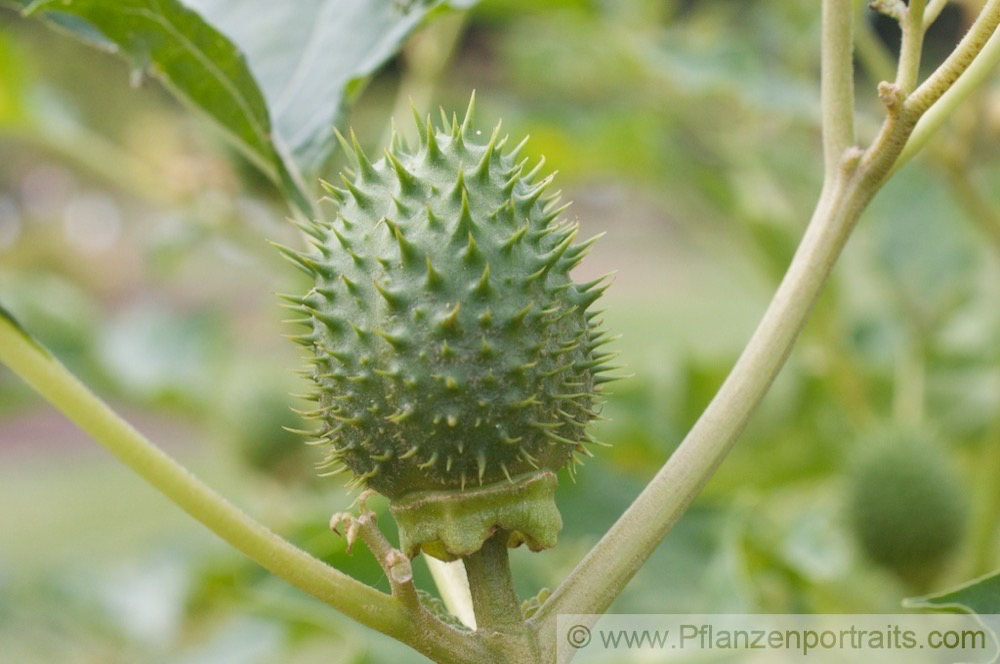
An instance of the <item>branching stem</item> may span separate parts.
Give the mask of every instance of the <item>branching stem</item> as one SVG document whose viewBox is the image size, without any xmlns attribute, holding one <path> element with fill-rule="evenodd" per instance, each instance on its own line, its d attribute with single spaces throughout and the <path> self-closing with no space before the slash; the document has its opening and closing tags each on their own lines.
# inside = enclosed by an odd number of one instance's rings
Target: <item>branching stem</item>
<svg viewBox="0 0 1000 664">
<path fill-rule="evenodd" d="M 362 624 L 389 635 L 440 661 L 477 661 L 474 657 L 486 654 L 480 643 L 434 619 L 428 614 L 414 612 L 403 598 L 389 596 L 340 572 L 283 539 L 230 503 L 134 429 L 80 382 L 44 348 L 30 337 L 4 310 L 0 309 L 0 360 L 78 426 L 168 498 L 227 542 L 269 571 Z"/>
</svg>

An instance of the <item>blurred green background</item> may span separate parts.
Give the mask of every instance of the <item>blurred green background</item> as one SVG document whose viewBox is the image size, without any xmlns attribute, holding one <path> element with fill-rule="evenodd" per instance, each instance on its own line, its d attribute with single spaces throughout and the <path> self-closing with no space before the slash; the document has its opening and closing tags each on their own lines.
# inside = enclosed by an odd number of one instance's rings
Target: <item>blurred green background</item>
<svg viewBox="0 0 1000 664">
<path fill-rule="evenodd" d="M 629 378 L 612 385 L 596 435 L 611 444 L 580 470 L 576 484 L 563 476 L 558 498 L 566 525 L 557 549 L 538 554 L 517 550 L 511 556 L 522 597 L 556 586 L 658 469 L 713 395 L 761 315 L 808 220 L 821 180 L 818 91 L 819 11 L 813 4 L 792 0 L 485 0 L 473 9 L 429 21 L 359 93 L 349 119 L 365 147 L 380 148 L 391 116 L 409 132 L 408 101 L 460 112 L 476 88 L 478 125 L 485 131 L 501 118 L 513 137 L 530 134 L 529 155 L 545 157 L 586 236 L 608 231 L 577 271 L 580 281 L 618 271 L 603 305 Z M 902 599 L 1000 567 L 1000 149 L 1000 87 L 996 79 L 959 112 L 936 143 L 892 180 L 865 215 L 785 370 L 738 445 L 703 494 L 611 609 L 616 612 L 893 612 Z M 366 582 L 388 588 L 380 569 L 361 546 L 350 555 L 324 524 L 352 501 L 338 479 L 314 477 L 320 454 L 280 427 L 296 427 L 299 357 L 273 293 L 305 290 L 298 276 L 267 242 L 299 243 L 276 191 L 210 129 L 151 80 L 133 88 L 125 64 L 0 8 L 0 301 L 68 365 L 150 437 L 272 528 Z M 353 623 L 257 569 L 137 479 L 0 366 L 0 660 L 12 662 L 136 662 L 205 663 L 422 661 L 403 647 Z M 898 437 L 920 439 L 944 470 L 926 481 L 948 484 L 958 510 L 945 554 L 907 567 L 881 563 L 853 533 L 872 502 L 852 502 L 864 450 Z M 898 39 L 894 25 L 859 15 L 858 94 L 860 139 L 872 137 L 882 117 L 873 92 Z M 975 3 L 950 5 L 928 39 L 928 68 L 956 42 Z M 888 522 L 921 525 L 928 510 L 916 501 Z M 418 584 L 433 590 L 425 565 L 417 561 Z M 905 533 L 922 541 L 936 532 Z"/>
</svg>

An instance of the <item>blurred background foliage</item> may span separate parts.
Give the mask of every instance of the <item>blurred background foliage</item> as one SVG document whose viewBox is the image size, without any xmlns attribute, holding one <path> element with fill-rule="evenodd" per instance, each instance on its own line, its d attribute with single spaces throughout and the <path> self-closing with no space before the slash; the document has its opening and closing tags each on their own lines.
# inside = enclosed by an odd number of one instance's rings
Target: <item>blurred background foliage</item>
<svg viewBox="0 0 1000 664">
<path fill-rule="evenodd" d="M 604 303 L 629 378 L 614 384 L 595 434 L 611 444 L 558 492 L 565 525 L 557 550 L 511 555 L 519 591 L 526 598 L 557 584 L 653 475 L 707 404 L 751 332 L 794 249 L 819 191 L 818 10 L 799 0 L 484 0 L 470 10 L 435 16 L 411 36 L 400 53 L 357 88 L 348 123 L 370 149 L 383 144 L 390 116 L 409 132 L 409 105 L 461 110 L 475 87 L 481 129 L 501 119 L 514 136 L 530 134 L 529 152 L 545 156 L 586 235 L 608 231 L 578 271 L 581 281 L 618 270 Z M 1000 565 L 1000 159 L 1000 86 L 995 79 L 952 120 L 938 140 L 889 184 L 865 215 L 785 370 L 737 447 L 693 507 L 611 609 L 616 612 L 893 612 L 903 597 L 982 574 Z M 156 441 L 275 529 L 360 580 L 388 588 L 380 569 L 360 545 L 349 556 L 325 522 L 351 502 L 339 479 L 317 479 L 312 467 L 321 455 L 281 428 L 302 426 L 295 414 L 299 361 L 273 294 L 306 288 L 266 241 L 299 242 L 274 186 L 152 80 L 133 87 L 125 64 L 0 8 L 0 300 L 66 363 Z M 119 466 L 5 370 L 0 370 L 0 653 L 11 662 L 371 662 L 420 660 L 402 646 L 354 624 L 245 561 Z M 917 430 L 943 469 L 926 481 L 951 483 L 948 505 L 965 510 L 944 554 L 918 574 L 871 555 L 854 533 L 858 510 L 857 459 L 870 445 Z M 870 138 L 882 118 L 873 91 L 893 57 L 898 29 L 859 8 L 858 75 L 859 134 Z M 951 4 L 930 36 L 926 66 L 931 67 L 957 40 L 977 3 Z M 919 506 L 888 520 L 923 522 Z M 420 560 L 418 585 L 433 590 Z"/>
</svg>

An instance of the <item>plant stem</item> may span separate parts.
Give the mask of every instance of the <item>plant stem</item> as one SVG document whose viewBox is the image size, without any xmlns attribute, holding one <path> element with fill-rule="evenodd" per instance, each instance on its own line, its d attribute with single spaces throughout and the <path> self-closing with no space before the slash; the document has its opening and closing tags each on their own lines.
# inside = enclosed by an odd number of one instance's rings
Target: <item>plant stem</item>
<svg viewBox="0 0 1000 664">
<path fill-rule="evenodd" d="M 527 661 L 541 661 L 533 631 L 527 628 L 520 606 L 520 601 L 514 588 L 510 570 L 507 544 L 510 534 L 506 531 L 500 530 L 487 540 L 479 551 L 463 558 L 472 598 L 478 630 L 496 646 L 498 661 L 520 662 Z"/>
<path fill-rule="evenodd" d="M 781 368 L 850 233 L 865 207 L 886 179 L 922 112 L 935 102 L 973 60 L 1000 19 L 1000 0 L 990 0 L 968 35 L 935 73 L 908 98 L 896 84 L 882 83 L 879 91 L 889 113 L 880 132 L 867 151 L 849 150 L 834 160 L 828 152 L 824 161 L 837 167 L 825 172 L 824 189 L 801 243 L 763 318 L 721 388 L 677 450 L 628 509 L 563 582 L 529 622 L 538 626 L 542 646 L 555 649 L 555 618 L 560 613 L 602 613 L 641 566 L 707 482 L 734 443 Z M 826 61 L 830 59 L 850 60 L 850 49 L 823 48 L 824 90 L 834 90 L 830 78 L 846 64 Z M 824 24 L 824 39 L 843 39 L 843 21 L 851 9 L 849 1 L 825 0 L 824 16 L 837 4 L 841 11 L 833 25 Z M 838 150 L 844 140 L 843 121 L 824 131 L 824 150 Z M 844 92 L 824 94 L 823 103 L 843 106 Z M 833 114 L 824 110 L 824 120 Z"/>
<path fill-rule="evenodd" d="M 890 175 L 919 151 L 962 102 L 974 91 L 979 88 L 1000 62 L 1000 33 L 996 29 L 1000 16 L 1000 1 L 989 0 L 970 29 L 954 52 L 916 92 L 921 94 L 921 116 L 906 146 L 894 165 Z M 918 105 L 913 101 L 912 108 L 917 111 Z"/>
<path fill-rule="evenodd" d="M 824 158 L 824 172 L 827 176 L 824 183 L 825 192 L 832 183 L 832 174 L 836 174 L 843 152 L 855 142 L 854 124 L 853 41 L 852 34 L 854 17 L 852 0 L 824 0 L 822 8 L 823 34 L 821 57 L 822 66 L 821 79 L 821 96 Z"/>
<path fill-rule="evenodd" d="M 86 387 L 0 308 L 0 360 L 71 420 L 119 459 L 180 507 L 227 542 L 269 571 L 364 625 L 394 637 L 427 655 L 445 661 L 467 661 L 474 653 L 485 654 L 478 642 L 423 614 L 414 614 L 399 600 L 374 589 L 340 572 L 283 539 L 227 501 L 134 429 Z"/>
<path fill-rule="evenodd" d="M 899 61 L 897 69 L 896 84 L 903 94 L 909 94 L 917 84 L 925 32 L 923 23 L 926 0 L 910 0 L 900 20 L 900 25 L 902 32 Z"/>
<path fill-rule="evenodd" d="M 499 530 L 495 535 L 488 539 L 480 550 L 463 559 L 469 583 L 477 624 L 482 629 L 508 631 L 512 628 L 519 630 L 524 620 L 520 609 L 520 601 L 515 592 L 510 572 L 507 545 L 508 533 Z"/>
</svg>

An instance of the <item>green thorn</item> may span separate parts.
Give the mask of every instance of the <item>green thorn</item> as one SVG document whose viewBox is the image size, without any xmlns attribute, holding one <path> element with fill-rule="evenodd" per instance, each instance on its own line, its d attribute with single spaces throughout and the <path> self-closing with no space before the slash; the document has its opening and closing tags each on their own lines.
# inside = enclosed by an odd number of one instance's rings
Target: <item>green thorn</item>
<svg viewBox="0 0 1000 664">
<path fill-rule="evenodd" d="M 404 265 L 412 265 L 415 260 L 417 252 L 415 245 L 406 239 L 402 232 L 400 226 L 396 223 L 386 218 L 385 223 L 391 230 L 395 239 L 400 252 L 400 256 L 401 260 Z"/>
<path fill-rule="evenodd" d="M 325 191 L 332 200 L 338 204 L 342 204 L 346 202 L 348 197 L 348 192 L 335 186 L 330 182 L 320 179 L 320 187 Z"/>
<path fill-rule="evenodd" d="M 440 217 L 439 217 L 434 213 L 429 204 L 426 205 L 427 217 L 427 227 L 433 230 L 439 230 L 444 228 L 444 225 Z"/>
<path fill-rule="evenodd" d="M 351 133 L 351 140 L 353 149 L 358 165 L 362 182 L 371 183 L 381 180 L 377 172 L 361 147 L 356 135 L 352 128 Z"/>
<path fill-rule="evenodd" d="M 531 180 L 540 172 L 544 165 L 546 161 L 544 155 L 539 158 L 538 162 L 522 179 L 527 182 Z M 553 176 L 551 175 L 545 179 L 551 180 Z"/>
<path fill-rule="evenodd" d="M 358 166 L 356 155 L 351 145 L 338 128 L 334 127 L 333 130 L 336 138 L 344 154 L 353 165 Z"/>
<path fill-rule="evenodd" d="M 439 455 L 437 451 L 436 451 L 431 454 L 429 459 L 425 462 L 417 465 L 417 467 L 422 470 L 428 469 L 436 464 Z"/>
<path fill-rule="evenodd" d="M 531 224 L 527 223 L 516 231 L 506 240 L 501 244 L 501 249 L 507 252 L 510 252 L 516 244 L 522 241 Z"/>
<path fill-rule="evenodd" d="M 288 219 L 296 228 L 306 235 L 321 243 L 326 240 L 323 228 L 313 221 L 302 221 L 294 219 Z M 316 245 L 318 249 L 322 249 L 322 245 Z"/>
<path fill-rule="evenodd" d="M 335 228 L 336 227 L 331 226 L 331 230 L 343 248 L 347 250 L 352 250 L 353 246 L 352 242 L 345 237 L 342 233 Z"/>
<path fill-rule="evenodd" d="M 367 208 L 372 205 L 375 199 L 360 189 L 352 182 L 348 178 L 342 174 L 341 178 L 349 192 L 359 207 L 363 208 Z"/>
<path fill-rule="evenodd" d="M 442 159 L 442 154 L 437 140 L 436 133 L 431 123 L 430 117 L 428 114 L 425 126 L 426 128 L 426 161 L 432 164 L 440 163 Z"/>
<path fill-rule="evenodd" d="M 346 289 L 350 294 L 355 296 L 359 296 L 361 292 L 359 285 L 344 274 L 340 274 L 340 278 L 345 285 Z"/>
<path fill-rule="evenodd" d="M 389 149 L 395 153 L 409 152 L 408 146 L 395 125 L 395 119 L 391 117 L 390 120 L 390 128 Z"/>
<path fill-rule="evenodd" d="M 474 172 L 474 178 L 482 182 L 489 182 L 490 168 L 495 156 L 495 151 L 502 124 L 498 123 L 491 135 L 481 159 Z"/>
<path fill-rule="evenodd" d="M 548 430 L 542 432 L 544 436 L 549 439 L 560 443 L 572 445 L 576 445 L 579 443 Z"/>
<path fill-rule="evenodd" d="M 526 210 L 530 209 L 537 201 L 545 190 L 555 177 L 556 173 L 552 173 L 540 182 L 534 185 L 526 192 L 522 194 L 514 194 L 516 203 L 521 209 Z"/>
<path fill-rule="evenodd" d="M 538 460 L 525 450 L 523 446 L 519 450 L 519 456 L 535 469 L 539 468 L 538 467 Z"/>
<path fill-rule="evenodd" d="M 468 233 L 466 246 L 462 254 L 463 260 L 468 264 L 476 263 L 482 256 L 471 230 L 471 228 Z M 488 280 L 488 264 L 487 266 L 487 282 Z"/>
<path fill-rule="evenodd" d="M 477 459 L 478 479 L 481 485 L 483 480 L 487 465 L 487 461 L 484 449 L 480 449 L 477 453 Z"/>
<path fill-rule="evenodd" d="M 387 461 L 392 458 L 393 454 L 393 450 L 389 448 L 378 454 L 371 454 L 370 459 L 377 462 L 383 462 Z"/>
<path fill-rule="evenodd" d="M 444 284 L 444 277 L 434 268 L 429 255 L 425 255 L 427 271 L 426 274 L 425 286 L 427 290 L 432 291 L 439 290 Z"/>
<path fill-rule="evenodd" d="M 456 302 L 454 308 L 442 318 L 439 324 L 440 329 L 452 332 L 457 332 L 459 329 L 459 322 L 460 302 Z"/>
<path fill-rule="evenodd" d="M 409 217 L 412 212 L 412 208 L 406 204 L 394 195 L 390 195 L 390 198 L 392 201 L 395 209 L 400 215 Z"/>
<path fill-rule="evenodd" d="M 463 209 L 468 205 L 467 198 L 468 195 L 465 182 L 465 178 L 463 170 L 459 167 L 455 183 L 452 187 L 447 196 L 452 200 L 462 203 Z"/>
<path fill-rule="evenodd" d="M 319 267 L 317 263 L 294 249 L 274 242 L 269 243 L 277 249 L 282 256 L 298 268 L 307 274 L 314 277 L 318 276 Z"/>
<path fill-rule="evenodd" d="M 513 149 L 504 156 L 508 163 L 513 163 L 517 161 L 517 159 L 529 140 L 530 136 L 526 135 Z M 516 169 L 516 165 L 513 169 L 512 170 Z"/>
<path fill-rule="evenodd" d="M 405 194 L 413 194 L 420 191 L 419 182 L 415 176 L 407 170 L 394 154 L 386 149 L 385 155 L 395 171 L 401 190 Z"/>
<path fill-rule="evenodd" d="M 475 91 L 473 91 L 470 97 L 470 101 L 466 111 L 465 116 L 461 125 L 461 135 L 464 137 L 468 137 L 468 133 L 471 129 L 475 113 Z"/>
<path fill-rule="evenodd" d="M 374 330 L 374 332 L 390 344 L 390 345 L 397 350 L 407 347 L 409 344 L 406 337 L 399 335 L 394 335 L 379 329 Z"/>
<path fill-rule="evenodd" d="M 420 146 L 427 145 L 428 137 L 429 132 L 420 113 L 417 108 L 412 98 L 410 98 L 409 103 L 418 135 Z"/>
<path fill-rule="evenodd" d="M 517 325 L 522 324 L 530 312 L 535 308 L 536 304 L 533 300 L 527 305 L 523 308 L 514 314 L 511 318 L 511 322 Z"/>
</svg>

